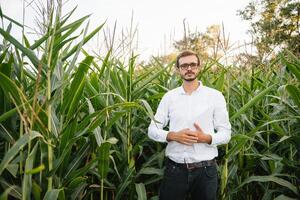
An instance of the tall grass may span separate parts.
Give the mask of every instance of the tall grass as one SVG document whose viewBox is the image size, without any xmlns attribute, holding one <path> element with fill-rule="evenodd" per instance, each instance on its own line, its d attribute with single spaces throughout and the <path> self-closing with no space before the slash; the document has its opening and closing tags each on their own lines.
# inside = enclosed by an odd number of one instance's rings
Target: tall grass
<svg viewBox="0 0 300 200">
<path fill-rule="evenodd" d="M 87 16 L 69 23 L 73 11 L 64 16 L 60 16 L 60 12 L 53 9 L 45 34 L 32 44 L 27 40 L 22 44 L 11 35 L 9 26 L 0 28 L 0 33 L 3 38 L 0 51 L 0 153 L 0 178 L 1 198 L 30 199 L 157 199 L 158 186 L 162 177 L 165 144 L 159 144 L 149 140 L 146 134 L 148 125 L 163 94 L 167 91 L 180 85 L 180 79 L 173 74 L 173 62 L 165 66 L 157 58 L 147 65 L 137 64 L 137 57 L 133 54 L 128 60 L 122 61 L 112 55 L 110 50 L 105 56 L 91 56 L 83 49 L 85 43 L 101 30 L 104 24 L 91 31 L 88 29 Z M 224 66 L 216 61 L 208 62 L 203 68 L 200 77 L 204 84 L 222 91 L 227 99 L 234 136 L 228 145 L 220 148 L 220 155 L 218 159 L 220 179 L 219 199 L 266 199 L 299 198 L 299 190 L 300 98 L 300 60 L 288 52 L 284 52 L 269 63 L 262 63 L 249 69 L 242 66 Z M 216 70 L 212 70 L 213 64 L 218 66 Z M 78 62 L 80 54 L 83 58 Z"/>
</svg>

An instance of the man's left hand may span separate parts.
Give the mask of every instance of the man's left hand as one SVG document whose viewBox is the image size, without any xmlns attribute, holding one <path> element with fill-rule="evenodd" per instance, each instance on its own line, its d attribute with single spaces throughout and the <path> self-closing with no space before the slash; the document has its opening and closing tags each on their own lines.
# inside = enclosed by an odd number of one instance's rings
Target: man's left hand
<svg viewBox="0 0 300 200">
<path fill-rule="evenodd" d="M 195 125 L 198 141 L 198 143 L 204 143 L 211 144 L 212 140 L 212 136 L 208 134 L 204 133 L 200 126 L 196 123 L 194 123 L 194 127 Z"/>
</svg>

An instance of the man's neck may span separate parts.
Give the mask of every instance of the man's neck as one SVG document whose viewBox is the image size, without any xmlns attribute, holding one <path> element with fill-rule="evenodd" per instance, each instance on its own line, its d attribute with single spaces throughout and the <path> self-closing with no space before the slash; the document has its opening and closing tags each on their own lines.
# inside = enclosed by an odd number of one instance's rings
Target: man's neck
<svg viewBox="0 0 300 200">
<path fill-rule="evenodd" d="M 186 93 L 190 95 L 191 95 L 193 91 L 197 90 L 198 86 L 199 88 L 199 83 L 197 79 L 196 79 L 192 81 L 184 81 L 183 84 L 183 88 Z"/>
</svg>

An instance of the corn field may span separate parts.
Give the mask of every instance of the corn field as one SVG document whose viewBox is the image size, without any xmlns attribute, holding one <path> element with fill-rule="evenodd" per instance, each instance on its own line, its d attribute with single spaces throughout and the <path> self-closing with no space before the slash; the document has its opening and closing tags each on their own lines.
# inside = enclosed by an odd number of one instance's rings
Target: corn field
<svg viewBox="0 0 300 200">
<path fill-rule="evenodd" d="M 133 54 L 125 61 L 117 58 L 109 50 L 105 56 L 91 55 L 84 49 L 84 45 L 102 29 L 104 24 L 91 31 L 83 25 L 89 17 L 84 17 L 74 21 L 69 20 L 72 12 L 62 17 L 58 14 L 52 14 L 44 35 L 34 42 L 30 42 L 24 33 L 21 43 L 11 33 L 12 26 L 24 26 L 1 13 L 1 19 L 12 22 L 7 26 L 2 25 L 0 32 L 2 39 L 0 46 L 0 199 L 46 199 L 102 199 L 140 199 L 158 199 L 158 191 L 164 168 L 164 151 L 165 145 L 151 141 L 147 136 L 147 128 L 163 94 L 181 84 L 180 79 L 174 73 L 173 62 L 166 66 L 156 59 L 145 65 L 137 64 L 137 56 Z M 269 62 L 260 63 L 249 68 L 241 66 L 225 66 L 217 61 L 210 61 L 203 65 L 199 79 L 206 85 L 222 91 L 227 101 L 233 135 L 229 144 L 219 147 L 219 186 L 218 193 L 219 199 L 264 199 L 300 199 L 300 59 L 285 50 Z M 212 71 L 212 66 L 218 67 Z"/>
</svg>

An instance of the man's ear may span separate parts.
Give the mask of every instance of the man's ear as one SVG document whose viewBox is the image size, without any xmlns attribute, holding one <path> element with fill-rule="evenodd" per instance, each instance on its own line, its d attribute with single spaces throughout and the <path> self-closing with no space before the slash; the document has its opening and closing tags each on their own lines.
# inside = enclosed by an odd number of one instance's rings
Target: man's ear
<svg viewBox="0 0 300 200">
<path fill-rule="evenodd" d="M 175 67 L 175 73 L 178 75 L 180 75 L 179 68 L 175 66 L 174 69 Z"/>
</svg>

